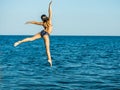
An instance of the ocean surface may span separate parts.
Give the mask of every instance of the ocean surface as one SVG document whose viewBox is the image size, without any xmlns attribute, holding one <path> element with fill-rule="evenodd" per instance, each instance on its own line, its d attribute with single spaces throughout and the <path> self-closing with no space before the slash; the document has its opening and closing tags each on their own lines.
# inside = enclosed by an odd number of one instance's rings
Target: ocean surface
<svg viewBox="0 0 120 90">
<path fill-rule="evenodd" d="M 64 36 L 51 36 L 50 39 L 50 47 L 53 63 L 53 67 L 50 67 L 48 61 L 47 63 L 47 58 L 43 39 L 41 39 L 31 42 L 24 43 L 16 47 L 13 46 L 14 42 L 15 42 L 24 38 L 28 37 L 30 36 L 7 36 L 1 35 L 0 38 L 0 90 L 120 90 L 120 37 L 118 36 Z"/>
</svg>

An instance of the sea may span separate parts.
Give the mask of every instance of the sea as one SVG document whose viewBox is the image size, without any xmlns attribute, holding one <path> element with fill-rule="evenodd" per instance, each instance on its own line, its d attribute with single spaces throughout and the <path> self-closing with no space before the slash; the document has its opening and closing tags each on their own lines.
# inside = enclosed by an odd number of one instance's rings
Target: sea
<svg viewBox="0 0 120 90">
<path fill-rule="evenodd" d="M 43 39 L 39 39 L 32 42 L 29 42 L 23 43 L 16 47 L 13 46 L 16 41 L 21 40 L 27 37 L 32 37 L 26 35 L 22 36 L 22 35 L 17 36 L 13 35 L 0 35 L 0 90 L 120 90 L 120 36 L 50 36 L 50 48 L 53 64 L 51 68 L 47 60 L 46 50 L 45 49 L 44 41 Z"/>
</svg>

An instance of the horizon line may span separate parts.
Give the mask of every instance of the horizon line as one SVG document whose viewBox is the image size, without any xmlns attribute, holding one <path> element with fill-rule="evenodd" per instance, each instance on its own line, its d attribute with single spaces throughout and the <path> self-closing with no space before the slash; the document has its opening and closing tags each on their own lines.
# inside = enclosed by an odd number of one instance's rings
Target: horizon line
<svg viewBox="0 0 120 90">
<path fill-rule="evenodd" d="M 120 35 L 69 35 L 65 34 L 63 35 L 59 35 L 55 34 L 57 35 L 49 35 L 52 36 L 120 36 Z M 4 34 L 0 35 L 1 36 L 34 36 L 32 35 L 20 34 L 19 35 L 13 34 Z"/>
</svg>

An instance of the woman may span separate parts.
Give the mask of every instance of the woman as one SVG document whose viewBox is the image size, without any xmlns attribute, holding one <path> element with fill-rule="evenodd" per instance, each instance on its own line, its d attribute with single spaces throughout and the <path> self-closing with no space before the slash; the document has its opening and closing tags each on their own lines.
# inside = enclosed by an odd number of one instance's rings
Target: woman
<svg viewBox="0 0 120 90">
<path fill-rule="evenodd" d="M 43 38 L 45 43 L 46 51 L 48 57 L 48 61 L 50 64 L 51 67 L 52 65 L 52 61 L 50 51 L 50 47 L 48 46 L 50 46 L 49 42 L 50 44 L 49 37 L 50 33 L 51 35 L 52 29 L 52 12 L 51 8 L 52 0 L 49 4 L 49 6 L 48 10 L 49 16 L 47 17 L 46 15 L 42 15 L 41 18 L 43 22 L 29 21 L 25 23 L 28 24 L 34 24 L 43 26 L 44 30 L 43 30 L 32 37 L 26 38 L 15 43 L 14 45 L 15 47 L 22 43 L 30 41 L 33 41 L 40 38 Z"/>
</svg>

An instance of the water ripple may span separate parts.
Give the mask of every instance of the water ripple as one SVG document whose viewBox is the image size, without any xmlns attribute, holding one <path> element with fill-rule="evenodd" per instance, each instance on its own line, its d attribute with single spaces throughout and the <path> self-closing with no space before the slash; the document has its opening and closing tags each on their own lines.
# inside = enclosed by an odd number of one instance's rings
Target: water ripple
<svg viewBox="0 0 120 90">
<path fill-rule="evenodd" d="M 24 43 L 19 46 L 15 48 L 13 47 L 13 43 L 18 40 L 19 40 L 24 38 L 28 36 L 1 36 L 0 38 L 2 38 L 0 44 L 0 90 L 119 90 L 120 88 L 120 61 L 119 63 L 120 57 L 120 37 L 95 37 L 63 36 L 54 36 L 50 37 L 51 39 L 51 53 L 53 61 L 53 67 L 51 68 L 48 63 L 47 60 L 46 53 L 43 40 L 37 40 L 33 42 Z"/>
</svg>

